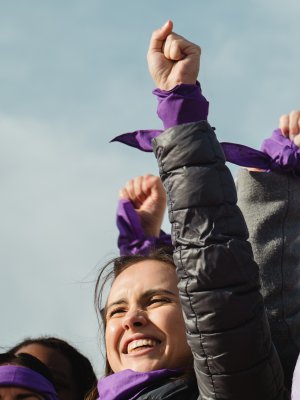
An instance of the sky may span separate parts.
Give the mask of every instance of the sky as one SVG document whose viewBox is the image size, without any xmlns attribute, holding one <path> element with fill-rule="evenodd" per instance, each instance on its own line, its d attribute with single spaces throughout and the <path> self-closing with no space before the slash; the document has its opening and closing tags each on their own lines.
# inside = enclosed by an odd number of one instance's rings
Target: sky
<svg viewBox="0 0 300 400">
<path fill-rule="evenodd" d="M 162 129 L 162 124 L 156 114 L 156 100 L 152 93 L 154 86 L 147 69 L 146 54 L 151 33 L 169 19 L 174 21 L 174 31 L 201 46 L 202 50 L 199 79 L 204 94 L 210 103 L 209 122 L 213 125 L 220 140 L 241 143 L 256 148 L 277 127 L 279 116 L 300 107 L 300 55 L 299 48 L 300 26 L 299 22 L 300 4 L 299 0 L 250 0 L 243 2 L 239 0 L 141 1 L 63 0 L 0 0 L 0 295 L 0 347 L 5 349 L 28 336 L 55 335 L 69 341 L 90 358 L 98 375 L 102 374 L 103 362 L 100 345 L 103 334 L 99 330 L 93 303 L 93 292 L 98 271 L 105 262 L 118 255 L 115 213 L 119 190 L 130 178 L 148 173 L 159 174 L 154 157 L 110 140 L 116 135 L 138 129 Z M 164 229 L 169 232 L 169 224 L 165 218 Z M 230 166 L 234 175 L 237 167 Z"/>
</svg>

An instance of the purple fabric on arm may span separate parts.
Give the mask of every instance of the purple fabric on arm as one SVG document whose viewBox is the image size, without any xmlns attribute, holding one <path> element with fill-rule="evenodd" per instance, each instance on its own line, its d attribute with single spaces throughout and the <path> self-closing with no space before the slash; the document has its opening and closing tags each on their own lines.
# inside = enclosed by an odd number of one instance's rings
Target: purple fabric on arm
<svg viewBox="0 0 300 400">
<path fill-rule="evenodd" d="M 260 151 L 242 145 L 227 142 L 221 143 L 227 161 L 242 166 L 263 169 L 268 171 L 287 172 L 293 171 L 296 175 L 300 175 L 300 150 L 287 138 L 282 135 L 280 130 L 278 129 L 273 132 L 272 136 L 264 141 Z M 169 128 L 176 125 L 195 122 L 207 119 L 209 104 L 202 94 L 200 84 L 193 85 L 186 84 L 178 85 L 170 91 L 163 91 L 157 88 L 152 92 L 157 96 L 158 102 L 158 115 L 162 119 L 165 129 Z M 163 131 L 159 130 L 141 130 L 129 133 L 126 133 L 116 137 L 111 141 L 118 141 L 144 151 L 152 152 L 152 139 L 158 136 Z"/>
<path fill-rule="evenodd" d="M 241 166 L 248 167 L 259 168 L 268 171 L 275 171 L 281 173 L 293 173 L 296 175 L 300 176 L 300 149 L 289 139 L 283 136 L 280 129 L 276 129 L 272 134 L 271 137 L 264 140 L 261 147 L 261 151 L 256 150 L 249 147 L 238 144 L 230 143 L 221 143 L 227 161 L 228 161 Z"/>
<path fill-rule="evenodd" d="M 266 139 L 262 144 L 261 151 L 239 144 L 225 142 L 221 143 L 226 160 L 237 165 L 250 168 L 257 168 L 268 171 L 276 171 L 282 173 L 293 173 L 300 176 L 300 150 L 288 139 L 283 136 L 280 130 L 275 130 L 270 138 Z M 196 85 L 179 85 L 170 91 L 163 91 L 156 89 L 152 92 L 158 97 L 158 115 L 162 120 L 166 129 L 179 124 L 196 122 L 207 118 L 209 102 L 202 96 L 200 85 L 198 82 Z M 166 244 L 171 244 L 170 236 L 162 232 L 160 238 L 148 238 L 144 234 L 137 215 L 132 205 L 119 204 L 117 219 L 117 223 L 120 233 L 118 244 L 120 249 L 121 254 L 135 254 L 140 253 L 145 254 L 150 248 L 157 247 L 162 241 Z M 116 137 L 111 141 L 118 141 L 135 148 L 148 152 L 152 152 L 152 139 L 164 132 L 161 130 L 140 130 L 130 133 L 126 133 Z"/>
<path fill-rule="evenodd" d="M 202 120 L 207 120 L 209 107 L 209 103 L 202 94 L 200 83 L 198 82 L 195 84 L 184 84 L 178 85 L 169 91 L 165 91 L 158 89 L 156 89 L 152 92 L 157 96 L 158 102 L 157 114 L 164 124 L 164 130 L 174 126 L 186 123 L 196 122 Z"/>
<path fill-rule="evenodd" d="M 153 92 L 157 97 L 158 101 L 158 108 L 157 112 L 163 123 L 165 129 L 181 124 L 195 122 L 202 120 L 206 120 L 208 115 L 209 103 L 202 94 L 199 82 L 198 81 L 195 85 L 187 84 L 178 85 L 169 91 L 164 91 L 156 88 Z M 133 132 L 123 134 L 118 136 L 111 140 L 111 142 L 117 141 L 146 152 L 152 152 L 152 139 L 158 136 L 164 130 L 138 130 Z"/>
<path fill-rule="evenodd" d="M 136 131 L 122 134 L 116 137 L 109 142 L 120 142 L 132 147 L 136 148 L 142 151 L 149 152 L 153 152 L 152 145 L 152 139 L 156 137 L 164 131 L 161 130 L 140 130 Z"/>
<path fill-rule="evenodd" d="M 99 397 L 98 400 L 134 400 L 144 391 L 155 383 L 167 378 L 179 376 L 185 370 L 181 368 L 172 370 L 168 369 L 164 369 L 147 372 L 136 372 L 128 369 L 108 376 L 99 380 L 97 385 Z"/>
<path fill-rule="evenodd" d="M 270 170 L 281 172 L 289 172 L 293 171 L 296 175 L 300 176 L 300 149 L 290 139 L 283 136 L 280 129 L 276 129 L 273 133 L 271 137 L 263 141 L 261 148 L 262 151 L 267 154 L 270 158 Z"/>
<path fill-rule="evenodd" d="M 118 204 L 117 213 L 117 226 L 119 230 L 118 245 L 121 255 L 148 254 L 153 249 L 166 246 L 171 246 L 171 236 L 165 233 L 161 229 L 159 237 L 149 237 L 145 236 L 139 217 L 130 201 L 121 199 Z"/>
<path fill-rule="evenodd" d="M 2 365 L 0 368 L 0 386 L 17 387 L 22 387 L 42 395 L 48 400 L 58 400 L 58 397 L 54 387 L 50 381 L 40 374 L 28 368 L 22 366 L 10 365 Z"/>
<path fill-rule="evenodd" d="M 273 132 L 272 136 L 264 141 L 261 148 L 261 151 L 239 144 L 224 142 L 220 143 L 222 147 L 227 161 L 240 166 L 252 168 L 257 168 L 269 171 L 275 171 L 281 173 L 293 173 L 297 176 L 300 176 L 300 149 L 289 139 L 283 136 L 280 130 L 278 129 Z M 160 131 L 149 131 L 149 136 L 147 136 L 146 131 L 144 131 L 143 141 L 141 144 L 138 139 L 137 139 L 133 146 L 131 136 L 136 133 L 130 133 L 124 134 L 115 138 L 114 141 L 119 141 L 127 145 L 143 150 L 144 147 L 150 148 L 152 139 L 160 134 Z"/>
</svg>

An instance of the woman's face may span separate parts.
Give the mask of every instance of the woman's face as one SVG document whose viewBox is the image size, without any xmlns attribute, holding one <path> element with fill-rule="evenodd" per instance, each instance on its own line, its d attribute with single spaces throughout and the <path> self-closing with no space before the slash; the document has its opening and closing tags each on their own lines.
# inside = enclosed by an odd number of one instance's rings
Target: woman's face
<svg viewBox="0 0 300 400">
<path fill-rule="evenodd" d="M 192 362 L 191 351 L 187 343 L 184 323 L 177 286 L 177 277 L 174 267 L 164 262 L 153 260 L 145 260 L 131 266 L 124 270 L 114 281 L 108 297 L 107 305 L 105 338 L 107 355 L 110 366 L 114 372 L 129 369 L 139 372 L 145 372 L 165 368 L 171 368 L 184 367 Z"/>
<path fill-rule="evenodd" d="M 26 353 L 31 355 L 37 358 L 47 366 L 50 370 L 52 374 L 54 380 L 58 395 L 60 400 L 73 400 L 78 397 L 77 392 L 76 384 L 74 381 L 72 374 L 72 367 L 68 359 L 57 351 L 53 349 L 47 347 L 40 344 L 29 344 L 19 349 L 16 354 L 22 353 Z"/>
<path fill-rule="evenodd" d="M 45 400 L 45 397 L 30 390 L 25 389 L 21 388 L 7 387 L 0 387 L 0 400 L 18 400 L 22 399 L 27 400 Z"/>
</svg>

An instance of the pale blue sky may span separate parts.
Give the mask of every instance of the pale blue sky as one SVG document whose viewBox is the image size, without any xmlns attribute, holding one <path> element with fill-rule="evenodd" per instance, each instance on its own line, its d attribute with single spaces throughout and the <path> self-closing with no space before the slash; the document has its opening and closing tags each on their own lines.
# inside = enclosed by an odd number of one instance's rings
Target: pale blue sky
<svg viewBox="0 0 300 400">
<path fill-rule="evenodd" d="M 117 253 L 116 243 L 115 210 L 118 190 L 129 178 L 146 173 L 158 173 L 153 156 L 116 144 L 108 144 L 110 139 L 120 133 L 141 128 L 162 128 L 156 114 L 156 101 L 151 92 L 153 85 L 147 71 L 146 52 L 151 32 L 169 19 L 173 19 L 175 31 L 202 46 L 200 81 L 210 104 L 209 122 L 216 127 L 219 140 L 240 142 L 258 148 L 260 143 L 276 126 L 279 115 L 300 106 L 299 79 L 300 56 L 299 49 L 300 28 L 299 24 L 300 4 L 297 0 L 252 0 L 245 2 L 237 0 L 147 1 L 39 0 L 0 0 L 0 179 L 1 185 L 0 208 L 0 263 L 0 308 L 2 319 L 0 331 L 0 346 L 10 346 L 27 336 L 46 334 L 58 335 L 70 341 L 89 356 L 100 374 L 102 367 L 97 326 L 93 305 L 93 284 L 98 266 Z"/>
</svg>

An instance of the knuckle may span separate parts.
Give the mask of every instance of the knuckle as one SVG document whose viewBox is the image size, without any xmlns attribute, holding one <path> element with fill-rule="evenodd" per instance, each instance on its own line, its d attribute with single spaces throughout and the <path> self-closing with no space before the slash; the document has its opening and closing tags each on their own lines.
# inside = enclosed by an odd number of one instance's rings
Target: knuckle
<svg viewBox="0 0 300 400">
<path fill-rule="evenodd" d="M 201 47 L 199 45 L 195 45 L 195 49 L 198 53 L 200 55 L 202 51 Z"/>
<path fill-rule="evenodd" d="M 280 116 L 280 120 L 285 120 L 289 117 L 288 114 L 284 114 Z"/>
</svg>

